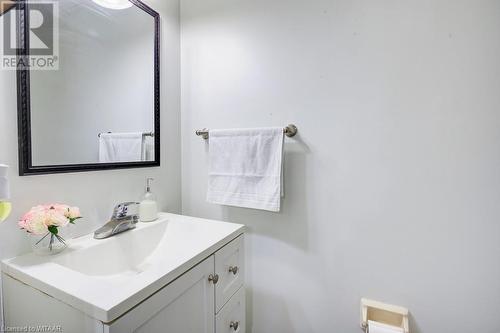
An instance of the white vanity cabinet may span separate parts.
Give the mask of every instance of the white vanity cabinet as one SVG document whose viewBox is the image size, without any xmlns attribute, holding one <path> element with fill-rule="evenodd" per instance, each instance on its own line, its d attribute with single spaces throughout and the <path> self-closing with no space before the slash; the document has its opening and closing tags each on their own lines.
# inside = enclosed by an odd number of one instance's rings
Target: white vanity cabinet
<svg viewBox="0 0 500 333">
<path fill-rule="evenodd" d="M 98 242 L 90 239 L 74 244 L 73 249 L 95 249 L 102 245 L 102 255 L 118 244 L 129 244 L 133 238 L 162 231 L 163 236 L 152 256 L 159 256 L 148 265 L 138 265 L 144 272 L 122 274 L 123 276 L 110 276 L 100 277 L 84 275 L 86 271 L 72 272 L 55 264 L 59 259 L 45 259 L 29 255 L 2 261 L 2 278 L 5 326 L 9 328 L 23 327 L 37 329 L 45 327 L 55 327 L 54 331 L 72 333 L 245 333 L 244 241 L 244 226 L 215 221 L 183 217 L 171 214 L 165 215 L 165 222 L 158 222 L 156 226 L 149 224 L 109 242 Z M 208 235 L 209 230 L 217 230 L 217 235 Z M 136 283 L 142 289 L 131 289 Z M 75 283 L 80 278 L 80 284 Z"/>
<path fill-rule="evenodd" d="M 208 258 L 114 322 L 109 324 L 104 324 L 104 333 L 154 333 L 158 332 L 175 333 L 200 333 L 245 332 L 245 308 L 243 240 L 243 236 L 240 236 Z"/>
<path fill-rule="evenodd" d="M 114 322 L 109 324 L 104 324 L 104 333 L 146 333 L 159 332 L 214 333 L 214 314 L 214 285 L 208 281 L 209 276 L 213 274 L 214 266 L 214 259 L 212 255 L 207 259 L 161 290 Z"/>
</svg>

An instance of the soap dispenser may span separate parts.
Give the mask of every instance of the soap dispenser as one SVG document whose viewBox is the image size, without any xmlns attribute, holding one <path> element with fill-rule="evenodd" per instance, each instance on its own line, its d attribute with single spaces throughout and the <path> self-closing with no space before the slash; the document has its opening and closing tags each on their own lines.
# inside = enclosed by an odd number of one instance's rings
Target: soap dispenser
<svg viewBox="0 0 500 333">
<path fill-rule="evenodd" d="M 151 184 L 154 178 L 147 178 L 146 185 L 146 192 L 140 204 L 139 210 L 140 220 L 142 222 L 150 222 L 155 221 L 158 217 L 158 208 L 157 204 L 156 197 L 151 190 Z"/>
</svg>

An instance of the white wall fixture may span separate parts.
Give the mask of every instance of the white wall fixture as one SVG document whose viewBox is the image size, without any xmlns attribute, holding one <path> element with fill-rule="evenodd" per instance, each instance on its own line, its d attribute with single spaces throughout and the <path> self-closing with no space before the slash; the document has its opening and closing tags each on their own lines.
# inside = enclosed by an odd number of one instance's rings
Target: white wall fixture
<svg viewBox="0 0 500 333">
<path fill-rule="evenodd" d="M 7 174 L 9 166 L 0 163 L 0 223 L 6 220 L 10 214 L 11 210 L 11 204 L 8 200 L 10 199 L 10 189 Z"/>
<path fill-rule="evenodd" d="M 382 332 L 392 333 L 394 332 L 409 333 L 408 309 L 398 306 L 383 303 L 363 298 L 361 301 L 361 326 L 364 331 L 373 333 Z"/>
</svg>

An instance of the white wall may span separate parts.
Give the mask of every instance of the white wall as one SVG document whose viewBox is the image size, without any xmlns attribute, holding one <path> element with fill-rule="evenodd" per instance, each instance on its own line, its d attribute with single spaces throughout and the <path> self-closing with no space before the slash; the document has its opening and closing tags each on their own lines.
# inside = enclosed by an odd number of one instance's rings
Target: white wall
<svg viewBox="0 0 500 333">
<path fill-rule="evenodd" d="M 321 332 L 358 333 L 359 301 L 362 296 L 406 306 L 411 310 L 412 333 L 449 333 L 498 332 L 498 311 L 500 307 L 500 93 L 500 3 L 496 1 L 445 0 L 441 1 L 281 0 L 181 0 L 183 213 L 244 223 L 251 229 L 247 244 L 249 313 L 253 318 L 253 332 Z M 207 175 L 206 144 L 192 132 L 199 127 L 220 128 L 285 125 L 290 122 L 297 123 L 301 136 L 286 141 L 286 196 L 281 214 L 209 205 L 205 201 Z"/>
<path fill-rule="evenodd" d="M 160 168 L 139 169 L 41 176 L 18 177 L 17 139 L 16 79 L 15 72 L 7 71 L 0 71 L 0 162 L 11 165 L 10 176 L 12 191 L 13 212 L 10 218 L 0 225 L 0 258 L 7 258 L 29 251 L 30 247 L 28 238 L 17 226 L 16 219 L 31 207 L 39 203 L 62 202 L 79 206 L 85 218 L 79 221 L 74 234 L 83 234 L 92 232 L 107 221 L 115 204 L 122 201 L 137 200 L 143 195 L 145 178 L 151 176 L 155 178 L 154 188 L 158 196 L 160 208 L 165 211 L 180 212 L 180 138 L 179 87 L 180 83 L 179 58 L 179 5 L 177 0 L 147 0 L 148 4 L 160 13 L 162 17 L 161 99 L 162 159 Z"/>
</svg>

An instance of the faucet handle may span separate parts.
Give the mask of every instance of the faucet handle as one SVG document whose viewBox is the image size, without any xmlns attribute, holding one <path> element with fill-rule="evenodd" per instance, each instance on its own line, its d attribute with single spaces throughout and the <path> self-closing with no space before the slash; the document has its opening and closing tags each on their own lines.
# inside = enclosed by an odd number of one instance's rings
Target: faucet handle
<svg viewBox="0 0 500 333">
<path fill-rule="evenodd" d="M 124 202 L 115 206 L 114 210 L 113 211 L 112 219 L 121 219 L 131 215 L 138 215 L 137 212 L 134 214 L 128 214 L 129 208 L 131 206 L 136 206 L 140 204 L 137 202 Z"/>
</svg>

